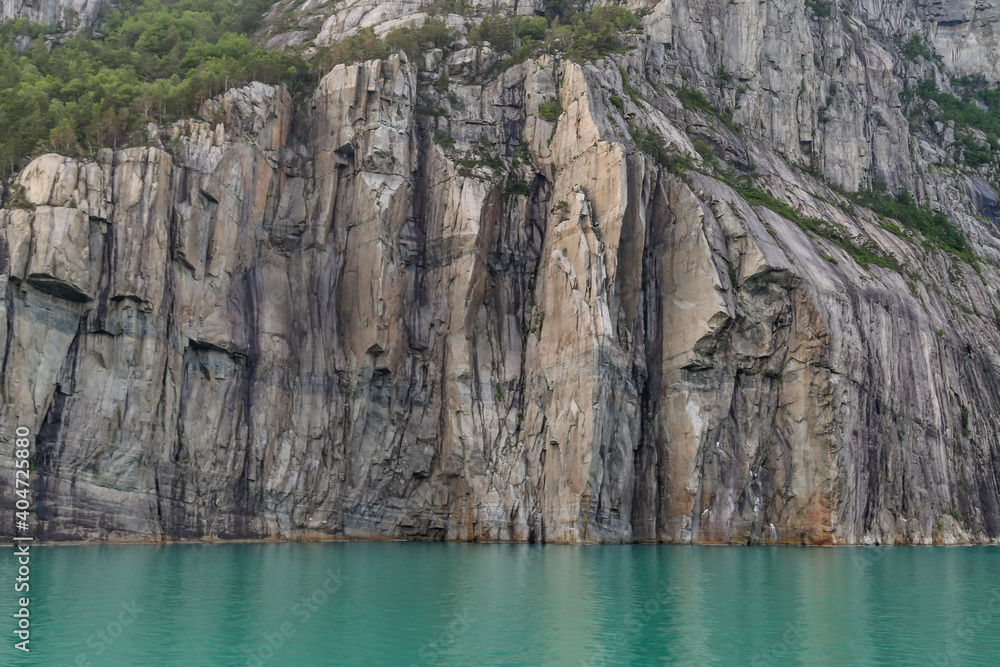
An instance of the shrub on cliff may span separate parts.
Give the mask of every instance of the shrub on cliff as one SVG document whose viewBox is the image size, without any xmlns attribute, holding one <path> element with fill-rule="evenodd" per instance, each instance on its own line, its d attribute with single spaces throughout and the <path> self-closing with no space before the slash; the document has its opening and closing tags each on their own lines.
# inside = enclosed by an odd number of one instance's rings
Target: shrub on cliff
<svg viewBox="0 0 1000 667">
<path fill-rule="evenodd" d="M 941 92 L 934 81 L 930 79 L 920 80 L 916 86 L 900 95 L 903 101 L 924 100 L 925 104 L 916 106 L 916 111 L 921 114 L 934 106 L 926 103 L 933 101 L 939 110 L 930 120 L 944 122 L 953 121 L 957 131 L 969 128 L 977 129 L 985 135 L 987 145 L 982 145 L 966 133 L 957 133 L 959 145 L 963 150 L 959 156 L 969 168 L 977 168 L 996 161 L 996 155 L 1000 148 L 1000 88 L 988 85 L 984 77 L 972 75 L 955 79 L 952 83 L 956 93 Z"/>
<path fill-rule="evenodd" d="M 626 46 L 622 34 L 638 27 L 638 20 L 634 13 L 627 8 L 615 5 L 596 6 L 591 13 L 578 12 L 572 16 L 569 25 L 571 32 L 565 52 L 566 57 L 579 62 L 592 61 Z"/>
<path fill-rule="evenodd" d="M 393 52 L 404 52 L 410 60 L 419 59 L 427 51 L 434 48 L 448 49 L 455 39 L 451 31 L 441 19 L 430 19 L 418 27 L 405 27 L 392 29 L 384 38 L 377 38 L 372 27 L 364 28 L 339 42 L 317 49 L 314 62 L 319 74 L 324 74 L 338 64 L 358 63 L 376 59 L 385 59 Z"/>
<path fill-rule="evenodd" d="M 930 243 L 961 258 L 971 264 L 975 264 L 977 260 L 961 229 L 952 223 L 945 213 L 932 211 L 929 207 L 919 205 L 908 191 L 904 190 L 895 197 L 885 192 L 885 186 L 879 183 L 876 188 L 866 191 L 860 191 L 852 196 L 857 202 L 884 216 L 897 220 L 906 228 L 919 232 Z"/>
<path fill-rule="evenodd" d="M 626 46 L 623 35 L 639 25 L 637 17 L 627 8 L 616 5 L 596 6 L 591 12 L 571 11 L 564 6 L 560 13 L 551 12 L 551 21 L 544 17 L 516 17 L 512 18 L 488 16 L 479 24 L 470 29 L 468 39 L 471 44 L 481 44 L 487 42 L 496 50 L 511 56 L 505 64 L 509 65 L 544 52 L 564 54 L 568 58 L 580 62 L 596 60 L 610 53 L 620 50 Z"/>
<path fill-rule="evenodd" d="M 341 41 L 328 46 L 317 49 L 314 61 L 320 71 L 328 71 L 338 64 L 360 62 L 371 59 L 384 59 L 390 54 L 390 47 L 387 41 L 376 37 L 374 29 L 370 27 L 366 27 Z"/>
</svg>

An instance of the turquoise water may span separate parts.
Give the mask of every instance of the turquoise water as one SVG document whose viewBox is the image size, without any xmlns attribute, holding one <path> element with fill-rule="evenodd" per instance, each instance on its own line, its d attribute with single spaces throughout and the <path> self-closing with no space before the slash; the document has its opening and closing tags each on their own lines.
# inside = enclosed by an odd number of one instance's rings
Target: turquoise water
<svg viewBox="0 0 1000 667">
<path fill-rule="evenodd" d="M 10 549 L 0 552 L 4 629 L 0 663 L 7 665 L 370 665 L 1000 665 L 1000 547 L 852 549 L 646 546 L 569 547 L 565 546 L 390 543 L 145 545 L 37 547 L 31 557 L 32 652 L 27 656 L 13 649 L 13 559 Z"/>
</svg>

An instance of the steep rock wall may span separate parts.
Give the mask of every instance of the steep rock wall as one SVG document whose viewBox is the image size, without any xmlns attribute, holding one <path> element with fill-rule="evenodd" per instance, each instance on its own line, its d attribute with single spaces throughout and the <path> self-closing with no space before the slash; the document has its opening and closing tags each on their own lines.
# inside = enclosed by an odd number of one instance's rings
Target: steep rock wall
<svg viewBox="0 0 1000 667">
<path fill-rule="evenodd" d="M 151 146 L 103 152 L 95 162 L 48 155 L 35 159 L 7 189 L 0 217 L 0 279 L 4 290 L 0 430 L 6 439 L 22 424 L 34 432 L 39 534 L 45 539 L 104 539 L 388 537 L 569 542 L 871 543 L 994 542 L 1000 538 L 1000 359 L 998 229 L 976 214 L 993 191 L 934 168 L 939 149 L 916 144 L 900 111 L 891 55 L 875 42 L 805 17 L 802 7 L 772 5 L 706 8 L 661 3 L 646 17 L 642 47 L 583 67 L 546 56 L 497 72 L 490 50 L 469 48 L 414 64 L 398 58 L 335 68 L 298 107 L 285 91 L 256 83 L 206 103 L 201 117 L 152 134 Z M 978 268 L 887 229 L 885 223 L 828 186 L 857 187 L 877 180 L 912 189 L 952 215 L 983 259 Z M 901 270 L 860 265 L 841 247 L 742 197 L 698 141 L 805 215 L 833 222 L 897 260 Z M 709 85 L 720 64 L 745 84 L 733 116 L 746 133 L 736 134 L 711 115 L 688 110 L 665 84 L 686 77 L 722 107 L 737 89 Z M 653 130 L 701 171 L 678 173 L 636 150 L 628 125 Z M 3 458 L 2 495 L 12 499 L 10 460 Z M 746 41 L 712 38 L 751 24 Z M 555 122 L 538 107 L 555 99 L 563 110 Z M 851 92 L 825 102 L 833 80 Z M 447 95 L 427 85 L 449 74 Z"/>
<path fill-rule="evenodd" d="M 0 0 L 0 21 L 12 20 L 22 18 L 69 30 L 79 27 L 93 24 L 102 8 L 108 3 L 103 0 Z"/>
</svg>

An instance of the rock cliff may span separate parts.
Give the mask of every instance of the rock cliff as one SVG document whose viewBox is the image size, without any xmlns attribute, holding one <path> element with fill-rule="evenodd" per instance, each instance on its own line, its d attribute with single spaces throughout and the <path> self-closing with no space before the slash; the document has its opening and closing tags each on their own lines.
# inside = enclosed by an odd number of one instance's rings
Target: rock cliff
<svg viewBox="0 0 1000 667">
<path fill-rule="evenodd" d="M 303 100 L 263 83 L 235 89 L 203 105 L 199 119 L 149 129 L 148 146 L 102 151 L 94 160 L 42 154 L 6 185 L 0 219 L 0 359 L 1 493 L 13 499 L 10 440 L 17 425 L 32 429 L 39 536 L 51 540 L 379 537 L 493 541 L 814 544 L 1000 542 L 1000 229 L 993 163 L 971 168 L 955 145 L 954 126 L 935 128 L 904 101 L 918 80 L 973 74 L 997 80 L 996 6 L 862 2 L 851 9 L 834 3 L 665 1 L 630 5 L 646 11 L 628 49 L 585 64 L 546 54 L 514 64 L 461 38 L 482 11 L 541 12 L 543 5 L 499 3 L 443 18 L 461 37 L 455 49 L 335 66 Z M 265 36 L 275 46 L 334 42 L 364 27 L 428 19 L 420 2 L 274 6 L 311 22 Z M 849 193 L 879 184 L 943 212 L 968 240 L 962 257 L 875 212 Z M 894 47 L 917 34 L 940 56 L 905 60 Z"/>
<path fill-rule="evenodd" d="M 108 3 L 103 0 L 0 0 L 0 21 L 12 20 L 21 18 L 68 30 L 93 24 L 102 8 Z"/>
</svg>

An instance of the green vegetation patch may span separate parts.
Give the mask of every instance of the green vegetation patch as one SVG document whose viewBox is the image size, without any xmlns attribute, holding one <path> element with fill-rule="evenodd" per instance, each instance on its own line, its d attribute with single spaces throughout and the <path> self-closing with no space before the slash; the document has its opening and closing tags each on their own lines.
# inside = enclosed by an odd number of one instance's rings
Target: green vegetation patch
<svg viewBox="0 0 1000 667">
<path fill-rule="evenodd" d="M 503 61 L 502 68 L 544 53 L 560 53 L 577 62 L 595 61 L 611 53 L 621 51 L 626 48 L 625 34 L 639 27 L 638 17 L 630 10 L 619 5 L 603 5 L 594 7 L 592 11 L 579 11 L 568 3 L 546 3 L 546 16 L 514 17 L 488 16 L 469 30 L 468 41 L 473 44 L 489 43 L 494 50 L 510 55 Z"/>
<path fill-rule="evenodd" d="M 731 112 L 723 112 L 709 102 L 703 93 L 697 89 L 692 87 L 685 87 L 675 90 L 676 94 L 679 100 L 685 108 L 694 111 L 707 113 L 715 116 L 721 120 L 725 126 L 735 133 L 739 131 L 733 121 Z"/>
<path fill-rule="evenodd" d="M 909 192 L 905 190 L 895 197 L 885 192 L 884 185 L 879 185 L 876 189 L 847 194 L 845 196 L 883 216 L 897 220 L 904 228 L 919 232 L 931 245 L 955 255 L 970 264 L 977 265 L 978 259 L 966 239 L 960 228 L 953 224 L 943 212 L 934 212 L 928 207 L 918 205 Z"/>
<path fill-rule="evenodd" d="M 686 171 L 692 168 L 693 164 L 691 159 L 688 155 L 673 151 L 668 148 L 664 139 L 659 133 L 640 129 L 629 120 L 628 125 L 629 131 L 635 143 L 637 150 L 648 155 L 661 166 L 669 171 L 678 175 L 684 175 Z"/>
<path fill-rule="evenodd" d="M 403 27 L 390 30 L 384 38 L 377 38 L 372 27 L 365 28 L 337 43 L 324 47 L 318 48 L 314 60 L 316 66 L 321 73 L 328 71 L 338 64 L 347 64 L 367 61 L 374 59 L 384 59 L 394 52 L 404 52 L 412 60 L 420 58 L 425 52 L 434 48 L 447 49 L 454 41 L 454 36 L 451 31 L 441 19 L 431 18 L 419 27 Z"/>
<path fill-rule="evenodd" d="M 555 24 L 552 29 L 552 39 L 554 44 L 566 44 L 565 53 L 567 58 L 579 62 L 593 61 L 610 53 L 621 50 L 624 46 L 622 34 L 637 27 L 638 20 L 634 13 L 627 8 L 615 5 L 596 6 L 591 12 L 577 12 L 566 18 L 566 24 Z"/>
<path fill-rule="evenodd" d="M 299 57 L 261 49 L 249 40 L 272 2 L 266 0 L 125 0 L 107 14 L 99 32 L 89 28 L 49 49 L 44 38 L 49 28 L 20 19 L 0 26 L 0 162 L 0 176 L 5 177 L 17 169 L 19 159 L 49 149 L 77 155 L 102 147 L 144 142 L 140 128 L 149 121 L 164 123 L 194 114 L 203 101 L 230 88 L 255 80 L 273 84 L 286 82 L 292 89 L 312 81 L 310 66 Z M 20 35 L 35 39 L 31 47 L 21 56 L 13 45 Z"/>
<path fill-rule="evenodd" d="M 540 104 L 538 108 L 538 114 L 541 119 L 555 123 L 564 111 L 559 100 L 557 99 L 553 99 Z"/>
<path fill-rule="evenodd" d="M 905 102 L 915 98 L 936 102 L 942 111 L 934 120 L 942 122 L 954 121 L 958 136 L 957 141 L 962 149 L 965 162 L 969 167 L 975 168 L 994 161 L 996 154 L 1000 149 L 1000 90 L 995 86 L 989 86 L 984 77 L 974 75 L 955 79 L 952 86 L 961 96 L 939 91 L 935 82 L 930 79 L 921 80 L 916 87 L 903 93 L 902 97 Z M 982 146 L 970 136 L 960 132 L 969 128 L 974 128 L 984 133 L 988 146 Z"/>
<path fill-rule="evenodd" d="M 506 165 L 502 157 L 497 153 L 495 146 L 480 141 L 473 144 L 470 151 L 460 152 L 453 147 L 445 147 L 451 160 L 456 164 L 458 176 L 481 179 L 494 177 L 504 172 Z M 515 191 L 507 194 L 521 194 Z M 519 187 L 515 185 L 515 189 Z"/>
<path fill-rule="evenodd" d="M 631 84 L 627 71 L 624 67 L 619 67 L 620 74 L 622 78 L 623 89 L 626 94 L 628 94 L 635 104 L 641 106 L 642 104 L 642 99 L 641 95 Z"/>
<path fill-rule="evenodd" d="M 901 273 L 901 266 L 894 257 L 886 253 L 870 238 L 859 243 L 852 238 L 844 227 L 834 222 L 812 217 L 804 216 L 795 208 L 766 191 L 756 186 L 737 182 L 730 182 L 731 186 L 752 205 L 764 206 L 794 223 L 806 232 L 834 243 L 850 255 L 858 265 L 867 270 L 872 265 L 883 267 Z"/>
<path fill-rule="evenodd" d="M 935 56 L 921 35 L 914 35 L 907 43 L 900 46 L 900 52 L 906 60 L 916 61 L 919 56 L 929 61 L 935 60 Z"/>
<path fill-rule="evenodd" d="M 692 87 L 685 87 L 677 90 L 677 96 L 685 108 L 696 111 L 707 112 L 713 114 L 718 114 L 719 110 L 709 102 L 702 92 Z"/>
<path fill-rule="evenodd" d="M 447 150 L 454 149 L 456 144 L 456 141 L 450 132 L 440 129 L 435 131 L 434 136 L 434 142 L 440 145 Z"/>
<path fill-rule="evenodd" d="M 525 180 L 518 180 L 516 181 L 510 181 L 505 188 L 505 195 L 510 196 L 530 196 L 530 185 Z"/>
<path fill-rule="evenodd" d="M 827 19 L 831 17 L 833 13 L 833 3 L 829 0 L 805 0 L 805 6 L 815 17 L 820 18 Z"/>
<path fill-rule="evenodd" d="M 441 19 L 432 17 L 419 27 L 396 28 L 380 39 L 370 27 L 335 44 L 317 49 L 312 65 L 297 56 L 264 50 L 251 41 L 272 0 L 122 0 L 105 13 L 101 26 L 82 30 L 75 36 L 48 48 L 44 39 L 51 29 L 22 19 L 0 25 L 0 150 L 0 177 L 6 177 L 18 168 L 20 159 L 48 150 L 84 155 L 103 147 L 146 143 L 142 127 L 149 122 L 164 124 L 195 114 L 204 100 L 251 81 L 287 85 L 294 90 L 310 84 L 335 65 L 384 58 L 394 52 L 405 52 L 413 61 L 432 48 L 451 49 L 455 37 Z M 470 44 L 489 42 L 497 51 L 507 54 L 502 66 L 544 53 L 560 53 L 579 62 L 591 61 L 627 48 L 626 36 L 640 26 L 636 14 L 620 5 L 596 6 L 590 11 L 579 11 L 583 4 L 566 0 L 546 0 L 543 16 L 513 17 L 489 16 L 469 31 Z M 23 56 L 13 46 L 22 35 L 35 40 Z M 432 7 L 432 13 L 454 9 L 459 3 L 441 1 Z M 640 97 L 625 77 L 625 89 L 634 99 Z M 557 109 L 549 108 L 544 115 L 558 118 Z"/>
</svg>

